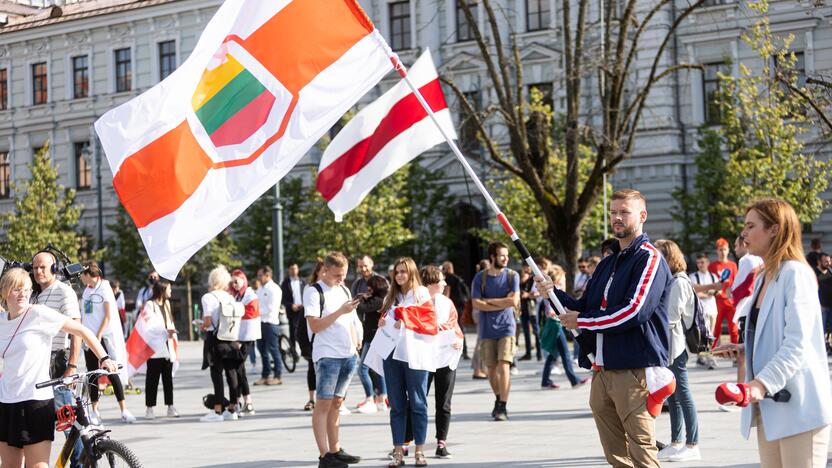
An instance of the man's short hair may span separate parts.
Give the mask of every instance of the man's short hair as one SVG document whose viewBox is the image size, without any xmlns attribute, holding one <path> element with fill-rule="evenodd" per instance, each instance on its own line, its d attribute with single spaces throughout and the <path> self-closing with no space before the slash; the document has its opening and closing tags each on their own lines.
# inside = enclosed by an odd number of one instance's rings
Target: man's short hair
<svg viewBox="0 0 832 468">
<path fill-rule="evenodd" d="M 428 265 L 421 268 L 420 273 L 420 277 L 423 285 L 426 286 L 434 284 L 438 284 L 443 275 L 443 274 L 440 268 L 434 265 Z"/>
<path fill-rule="evenodd" d="M 102 272 L 97 262 L 93 260 L 84 262 L 82 265 L 85 267 L 85 273 L 92 277 L 97 278 L 102 276 Z"/>
<path fill-rule="evenodd" d="M 361 254 L 363 255 L 359 255 L 356 259 L 356 262 L 360 260 L 360 261 L 364 261 L 368 260 L 371 262 L 369 263 L 374 263 L 373 259 L 368 255 L 366 254 Z"/>
<path fill-rule="evenodd" d="M 587 259 L 588 264 L 593 267 L 595 267 L 600 263 L 601 259 L 600 257 L 596 256 L 592 256 Z"/>
<path fill-rule="evenodd" d="M 830 257 L 830 254 L 826 252 L 821 252 L 818 257 L 819 259 L 823 257 Z"/>
<path fill-rule="evenodd" d="M 496 256 L 498 250 L 503 248 L 508 249 L 508 245 L 504 243 L 499 241 L 494 241 L 496 242 L 492 242 L 488 245 L 487 250 L 489 257 Z"/>
<path fill-rule="evenodd" d="M 273 272 L 273 270 L 268 266 L 261 266 L 258 271 L 258 273 L 265 275 L 272 276 Z"/>
<path fill-rule="evenodd" d="M 702 259 L 708 259 L 709 261 L 709 256 L 705 253 L 703 252 L 701 252 L 695 255 L 697 260 Z"/>
<path fill-rule="evenodd" d="M 617 191 L 612 194 L 611 200 L 640 200 L 646 208 L 647 201 L 643 194 L 637 190 L 627 188 L 629 189 L 622 189 Z"/>
<path fill-rule="evenodd" d="M 348 261 L 345 255 L 340 252 L 333 251 L 328 253 L 324 260 L 324 266 L 327 267 L 343 268 L 348 266 Z"/>
<path fill-rule="evenodd" d="M 813 249 L 820 249 L 821 247 L 821 238 L 812 238 L 810 242 L 810 247 Z"/>
</svg>

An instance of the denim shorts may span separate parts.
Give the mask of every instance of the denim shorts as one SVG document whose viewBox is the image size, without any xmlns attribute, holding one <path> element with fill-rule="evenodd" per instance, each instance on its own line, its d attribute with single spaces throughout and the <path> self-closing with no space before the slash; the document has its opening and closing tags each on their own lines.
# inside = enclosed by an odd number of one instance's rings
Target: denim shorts
<svg viewBox="0 0 832 468">
<path fill-rule="evenodd" d="M 331 400 L 337 397 L 343 398 L 346 394 L 347 389 L 356 370 L 358 360 L 357 356 L 352 356 L 348 358 L 322 358 L 315 362 L 316 382 L 316 398 L 322 400 Z"/>
</svg>

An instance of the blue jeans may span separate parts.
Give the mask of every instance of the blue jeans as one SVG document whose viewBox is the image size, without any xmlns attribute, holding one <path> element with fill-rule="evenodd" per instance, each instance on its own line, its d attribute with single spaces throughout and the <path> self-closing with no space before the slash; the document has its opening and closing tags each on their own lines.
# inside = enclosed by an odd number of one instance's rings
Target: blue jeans
<svg viewBox="0 0 832 468">
<path fill-rule="evenodd" d="M 280 378 L 282 374 L 281 353 L 279 346 L 279 325 L 270 323 L 261 322 L 261 339 L 257 340 L 256 344 L 262 359 L 262 372 L 261 377 L 266 380 L 272 372 L 275 378 Z"/>
<path fill-rule="evenodd" d="M 343 398 L 357 367 L 357 356 L 352 356 L 348 358 L 321 358 L 315 362 L 316 382 L 316 387 L 317 399 L 322 400 L 331 400 L 336 397 Z"/>
<path fill-rule="evenodd" d="M 676 390 L 669 398 L 670 415 L 671 423 L 671 440 L 675 443 L 682 443 L 682 427 L 684 422 L 686 435 L 686 444 L 691 445 L 698 445 L 698 423 L 696 410 L 689 384 L 686 366 L 688 358 L 688 352 L 684 351 L 679 357 L 677 357 L 669 368 L 674 374 L 676 381 Z"/>
<path fill-rule="evenodd" d="M 65 405 L 74 405 L 74 398 L 72 392 L 68 388 L 53 388 L 54 402 L 56 410 Z M 81 451 L 83 450 L 83 444 L 80 436 L 76 441 L 70 460 L 70 468 L 79 468 L 80 466 L 79 460 Z M 65 436 L 68 436 L 69 430 L 64 431 Z"/>
<path fill-rule="evenodd" d="M 406 436 L 408 421 L 408 412 L 410 416 L 415 445 L 423 445 L 426 439 L 428 426 L 427 393 L 428 371 L 410 369 L 408 363 L 397 360 L 391 356 L 384 360 L 383 365 L 390 406 L 390 423 L 394 446 L 400 446 L 404 444 Z"/>
<path fill-rule="evenodd" d="M 578 384 L 579 380 L 573 369 L 572 359 L 568 349 L 568 344 L 563 330 L 561 331 L 556 342 L 556 350 L 562 361 L 565 373 L 571 385 L 574 386 Z M 551 378 L 550 377 L 552 368 L 556 358 L 553 354 L 549 354 L 545 361 L 542 376 L 542 386 L 548 386 L 552 384 Z"/>
<path fill-rule="evenodd" d="M 371 343 L 364 342 L 361 354 L 361 364 L 359 370 L 359 377 L 365 393 L 365 397 L 368 398 L 375 396 L 381 396 L 387 394 L 386 384 L 384 378 L 380 378 L 375 372 L 370 370 L 369 367 L 364 364 L 365 359 Z"/>
</svg>

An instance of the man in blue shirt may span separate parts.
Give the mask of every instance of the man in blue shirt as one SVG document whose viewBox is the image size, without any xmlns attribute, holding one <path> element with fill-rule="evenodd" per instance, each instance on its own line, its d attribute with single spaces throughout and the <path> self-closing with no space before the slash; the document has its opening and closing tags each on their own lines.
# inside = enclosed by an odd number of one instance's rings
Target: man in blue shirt
<svg viewBox="0 0 832 468">
<path fill-rule="evenodd" d="M 478 337 L 481 342 L 480 349 L 481 359 L 487 368 L 489 382 L 496 398 L 492 417 L 497 421 L 504 421 L 508 419 L 506 407 L 510 388 L 510 366 L 516 351 L 516 325 L 515 308 L 519 307 L 520 298 L 519 289 L 519 275 L 514 271 L 507 268 L 508 260 L 508 246 L 501 242 L 493 242 L 487 247 L 491 265 L 487 270 L 479 272 L 475 275 L 472 285 L 472 307 L 480 311 Z"/>
</svg>

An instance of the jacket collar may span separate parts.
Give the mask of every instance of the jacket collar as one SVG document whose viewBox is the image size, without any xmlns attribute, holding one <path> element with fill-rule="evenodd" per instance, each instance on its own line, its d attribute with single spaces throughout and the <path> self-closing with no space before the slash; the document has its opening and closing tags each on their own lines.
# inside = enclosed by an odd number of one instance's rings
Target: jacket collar
<svg viewBox="0 0 832 468">
<path fill-rule="evenodd" d="M 631 242 L 631 244 L 622 250 L 619 243 L 612 244 L 612 250 L 614 254 L 620 253 L 624 255 L 630 254 L 633 250 L 641 245 L 646 242 L 649 242 L 649 238 L 646 233 L 642 233 Z"/>
</svg>

